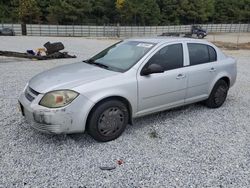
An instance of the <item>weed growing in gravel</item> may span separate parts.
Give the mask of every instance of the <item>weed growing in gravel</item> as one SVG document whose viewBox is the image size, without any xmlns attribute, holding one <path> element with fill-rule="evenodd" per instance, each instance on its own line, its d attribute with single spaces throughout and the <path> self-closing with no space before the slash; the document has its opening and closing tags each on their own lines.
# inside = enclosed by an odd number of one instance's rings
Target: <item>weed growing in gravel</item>
<svg viewBox="0 0 250 188">
<path fill-rule="evenodd" d="M 154 130 L 152 130 L 149 134 L 150 138 L 154 138 L 152 139 L 157 138 L 159 137 L 157 132 Z"/>
</svg>

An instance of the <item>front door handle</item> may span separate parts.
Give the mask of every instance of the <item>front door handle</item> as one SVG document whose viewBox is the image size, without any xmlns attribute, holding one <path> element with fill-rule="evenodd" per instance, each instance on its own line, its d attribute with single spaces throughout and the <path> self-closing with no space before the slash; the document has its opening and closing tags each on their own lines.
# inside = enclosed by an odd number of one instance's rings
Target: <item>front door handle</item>
<svg viewBox="0 0 250 188">
<path fill-rule="evenodd" d="M 185 74 L 177 74 L 179 75 L 175 78 L 178 79 L 184 79 L 186 77 Z"/>
<path fill-rule="evenodd" d="M 216 70 L 213 66 L 210 70 L 210 72 L 215 72 Z"/>
</svg>

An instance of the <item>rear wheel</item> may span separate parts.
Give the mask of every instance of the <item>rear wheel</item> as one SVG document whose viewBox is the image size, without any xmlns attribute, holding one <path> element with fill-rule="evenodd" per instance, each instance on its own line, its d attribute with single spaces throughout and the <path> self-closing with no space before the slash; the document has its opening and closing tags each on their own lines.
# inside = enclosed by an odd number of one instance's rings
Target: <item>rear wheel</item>
<svg viewBox="0 0 250 188">
<path fill-rule="evenodd" d="M 229 88 L 228 84 L 223 80 L 219 80 L 215 85 L 209 97 L 205 102 L 206 106 L 210 108 L 217 108 L 221 106 L 222 106 L 225 101 L 226 100 Z"/>
<path fill-rule="evenodd" d="M 119 101 L 115 100 L 110 100 L 100 104 L 96 107 L 94 109 L 91 113 L 88 122 L 88 133 L 96 140 L 101 142 L 105 142 L 113 140 L 117 138 L 122 134 L 125 129 L 127 124 L 128 124 L 129 115 L 128 110 L 125 104 Z"/>
</svg>

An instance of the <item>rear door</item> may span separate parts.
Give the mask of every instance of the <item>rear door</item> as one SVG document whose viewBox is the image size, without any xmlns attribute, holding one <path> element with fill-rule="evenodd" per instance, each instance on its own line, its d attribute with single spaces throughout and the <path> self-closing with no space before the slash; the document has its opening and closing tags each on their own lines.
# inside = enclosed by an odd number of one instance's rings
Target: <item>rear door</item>
<svg viewBox="0 0 250 188">
<path fill-rule="evenodd" d="M 182 43 L 176 43 L 167 45 L 159 49 L 154 55 L 149 58 L 144 66 L 149 66 L 149 64 L 157 64 L 164 67 L 165 73 L 159 73 L 143 76 L 139 73 L 141 73 L 142 67 L 137 74 L 138 86 L 138 114 L 136 115 L 141 115 L 157 111 L 163 110 L 167 108 L 184 104 L 184 100 L 186 92 L 187 82 L 187 78 L 184 65 L 184 51 Z"/>
<path fill-rule="evenodd" d="M 188 81 L 187 89 L 187 93 L 185 101 L 186 103 L 198 101 L 204 99 L 206 99 L 209 95 L 209 86 L 210 86 L 215 74 L 216 70 L 216 65 L 217 57 L 215 49 L 209 45 L 198 43 L 187 43 L 187 47 L 189 54 L 189 66 L 187 67 Z"/>
</svg>

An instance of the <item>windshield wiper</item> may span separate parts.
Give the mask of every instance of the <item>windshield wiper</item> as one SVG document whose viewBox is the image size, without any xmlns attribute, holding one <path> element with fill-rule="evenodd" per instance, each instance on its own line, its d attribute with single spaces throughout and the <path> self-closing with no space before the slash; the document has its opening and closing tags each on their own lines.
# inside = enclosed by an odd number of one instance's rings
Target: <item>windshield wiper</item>
<svg viewBox="0 0 250 188">
<path fill-rule="evenodd" d="M 100 67 L 107 69 L 109 69 L 109 66 L 96 62 L 92 62 L 94 63 L 90 63 Z"/>
<path fill-rule="evenodd" d="M 92 59 L 90 59 L 82 61 L 89 64 L 97 65 L 95 66 L 101 67 L 107 69 L 109 69 L 109 66 L 105 65 L 101 63 L 96 62 Z"/>
<path fill-rule="evenodd" d="M 86 62 L 84 63 L 90 64 L 94 62 L 94 60 L 92 59 L 86 59 L 88 60 L 83 60 L 83 62 Z"/>
</svg>

